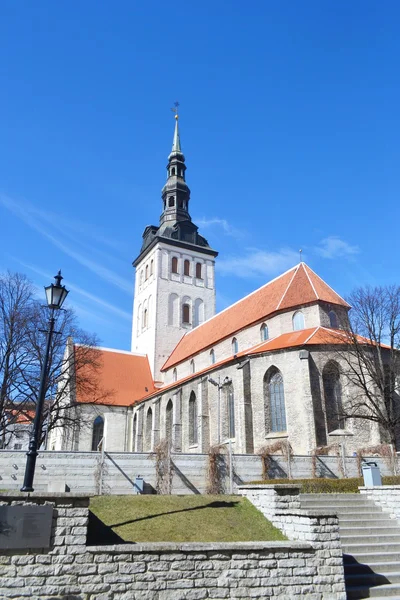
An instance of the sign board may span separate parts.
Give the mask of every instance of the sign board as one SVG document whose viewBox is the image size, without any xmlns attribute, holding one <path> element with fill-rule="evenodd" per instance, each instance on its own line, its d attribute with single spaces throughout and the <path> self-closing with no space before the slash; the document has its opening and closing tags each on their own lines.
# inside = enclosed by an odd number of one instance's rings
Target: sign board
<svg viewBox="0 0 400 600">
<path fill-rule="evenodd" d="M 15 506 L 0 506 L 0 550 L 39 548 L 49 548 L 53 514 L 53 507 L 48 505 L 40 506 L 34 505 L 30 506 L 20 505 Z"/>
</svg>

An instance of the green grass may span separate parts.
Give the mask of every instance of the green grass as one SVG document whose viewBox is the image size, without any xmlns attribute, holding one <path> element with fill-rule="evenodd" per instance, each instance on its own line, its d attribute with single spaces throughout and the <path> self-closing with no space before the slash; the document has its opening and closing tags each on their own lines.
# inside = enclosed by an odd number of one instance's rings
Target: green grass
<svg viewBox="0 0 400 600">
<path fill-rule="evenodd" d="M 254 481 L 250 484 L 296 484 L 301 485 L 301 493 L 358 493 L 358 487 L 364 485 L 363 478 L 349 478 L 335 479 L 325 478 L 303 479 L 273 479 L 260 481 Z M 383 485 L 400 485 L 400 476 L 383 476 L 382 481 Z"/>
<path fill-rule="evenodd" d="M 212 496 L 202 495 L 180 496 L 104 496 L 91 498 L 89 510 L 93 513 L 95 540 L 91 543 L 111 543 L 110 536 L 107 531 L 116 538 L 115 534 L 120 537 L 120 542 L 151 542 L 162 541 L 187 542 L 275 541 L 288 539 L 266 519 L 247 499 L 237 496 Z M 102 534 L 103 523 L 107 526 Z"/>
</svg>

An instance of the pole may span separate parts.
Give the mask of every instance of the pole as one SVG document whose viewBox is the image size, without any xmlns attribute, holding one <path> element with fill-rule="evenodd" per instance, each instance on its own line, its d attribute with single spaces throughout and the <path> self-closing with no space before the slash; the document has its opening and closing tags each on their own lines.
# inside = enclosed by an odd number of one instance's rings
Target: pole
<svg viewBox="0 0 400 600">
<path fill-rule="evenodd" d="M 24 481 L 21 491 L 26 492 L 30 492 L 34 491 L 33 487 L 33 482 L 37 455 L 38 441 L 46 389 L 48 370 L 48 362 L 55 322 L 54 313 L 54 309 L 51 309 L 51 312 L 49 322 L 49 327 L 47 331 L 47 340 L 44 360 L 41 373 L 39 392 L 32 432 L 29 444 L 29 449 L 27 453 L 27 457 Z"/>
</svg>

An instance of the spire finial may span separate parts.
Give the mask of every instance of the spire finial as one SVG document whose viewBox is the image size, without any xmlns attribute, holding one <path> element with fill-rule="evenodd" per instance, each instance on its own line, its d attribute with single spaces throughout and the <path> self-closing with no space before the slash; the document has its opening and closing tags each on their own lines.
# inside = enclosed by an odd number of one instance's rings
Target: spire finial
<svg viewBox="0 0 400 600">
<path fill-rule="evenodd" d="M 178 112 L 179 102 L 176 101 L 173 108 L 170 109 L 175 113 L 175 128 L 173 141 L 172 152 L 180 152 L 181 154 L 181 147 L 180 142 L 179 129 L 178 124 L 179 116 Z"/>
<path fill-rule="evenodd" d="M 304 262 L 302 260 L 302 249 L 299 250 L 300 259 L 300 263 Z"/>
</svg>

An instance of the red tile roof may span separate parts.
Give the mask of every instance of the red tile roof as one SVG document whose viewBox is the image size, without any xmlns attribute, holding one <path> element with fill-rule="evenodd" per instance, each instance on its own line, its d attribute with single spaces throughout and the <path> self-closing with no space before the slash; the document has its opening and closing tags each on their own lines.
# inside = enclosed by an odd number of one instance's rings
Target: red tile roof
<svg viewBox="0 0 400 600">
<path fill-rule="evenodd" d="M 95 351 L 99 353 L 100 365 L 96 375 L 96 386 L 103 398 L 97 402 L 100 404 L 122 406 L 129 406 L 154 390 L 154 384 L 147 356 L 134 354 L 122 351 L 99 348 Z M 86 395 L 83 391 L 79 389 L 79 382 L 77 382 L 77 403 L 93 403 L 94 399 Z M 79 345 L 74 345 L 75 352 L 79 352 Z"/>
<path fill-rule="evenodd" d="M 250 325 L 261 321 L 280 311 L 320 301 L 349 308 L 349 305 L 303 262 L 270 282 L 184 335 L 161 369 L 166 370 L 241 330 Z"/>
</svg>

